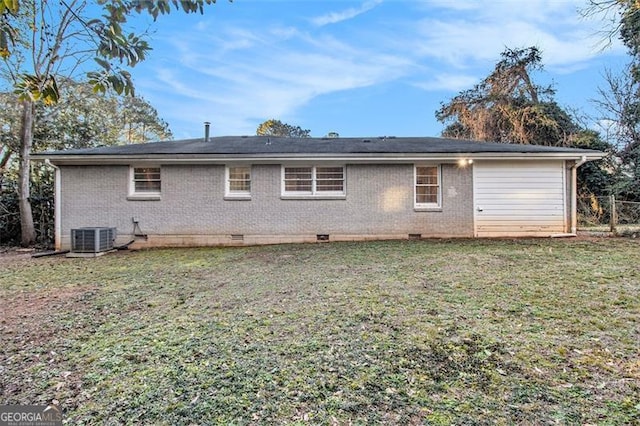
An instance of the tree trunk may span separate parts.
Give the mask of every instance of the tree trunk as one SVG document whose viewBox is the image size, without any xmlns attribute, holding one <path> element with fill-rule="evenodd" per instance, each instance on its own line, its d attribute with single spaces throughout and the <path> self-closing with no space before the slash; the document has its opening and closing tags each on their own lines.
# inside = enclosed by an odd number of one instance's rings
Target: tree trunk
<svg viewBox="0 0 640 426">
<path fill-rule="evenodd" d="M 3 153 L 0 157 L 0 172 L 3 172 L 5 169 L 9 159 L 11 155 L 11 151 L 7 148 L 2 148 L 4 149 L 0 149 L 0 153 Z"/>
<path fill-rule="evenodd" d="M 36 240 L 36 235 L 33 220 L 30 198 L 30 157 L 33 141 L 34 109 L 35 105 L 31 100 L 22 101 L 22 108 L 20 140 L 19 163 L 18 195 L 21 224 L 21 245 L 25 247 L 33 245 Z"/>
</svg>

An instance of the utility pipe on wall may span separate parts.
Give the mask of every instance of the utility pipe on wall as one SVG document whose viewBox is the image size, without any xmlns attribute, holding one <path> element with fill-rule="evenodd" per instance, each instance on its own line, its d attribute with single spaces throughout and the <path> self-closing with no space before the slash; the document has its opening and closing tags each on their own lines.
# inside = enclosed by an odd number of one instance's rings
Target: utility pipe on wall
<svg viewBox="0 0 640 426">
<path fill-rule="evenodd" d="M 44 163 L 54 168 L 55 171 L 54 182 L 54 246 L 57 251 L 61 249 L 61 204 L 60 200 L 61 196 L 61 179 L 60 168 L 51 163 L 49 159 L 46 159 Z"/>
<path fill-rule="evenodd" d="M 575 162 L 571 167 L 571 226 L 570 233 L 575 234 L 577 233 L 577 172 L 577 168 L 579 167 L 587 161 L 587 156 L 582 156 L 581 160 L 576 160 Z"/>
</svg>

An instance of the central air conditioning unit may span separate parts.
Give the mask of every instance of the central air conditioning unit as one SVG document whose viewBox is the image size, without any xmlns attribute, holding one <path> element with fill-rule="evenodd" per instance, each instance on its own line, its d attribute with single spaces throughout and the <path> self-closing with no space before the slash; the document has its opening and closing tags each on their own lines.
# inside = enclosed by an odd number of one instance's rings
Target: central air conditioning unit
<svg viewBox="0 0 640 426">
<path fill-rule="evenodd" d="M 86 228 L 71 229 L 71 240 L 72 252 L 81 253 L 96 253 L 108 251 L 113 249 L 116 236 L 116 228 L 110 227 L 86 227 Z"/>
</svg>

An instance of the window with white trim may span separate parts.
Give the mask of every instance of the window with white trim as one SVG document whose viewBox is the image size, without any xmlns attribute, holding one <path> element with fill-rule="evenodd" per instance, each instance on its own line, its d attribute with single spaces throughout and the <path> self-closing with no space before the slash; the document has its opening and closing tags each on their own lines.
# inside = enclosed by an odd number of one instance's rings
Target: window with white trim
<svg viewBox="0 0 640 426">
<path fill-rule="evenodd" d="M 345 166 L 283 166 L 282 177 L 283 195 L 288 195 L 295 196 L 299 195 L 310 196 L 341 196 L 345 195 Z"/>
<path fill-rule="evenodd" d="M 250 197 L 251 193 L 251 166 L 226 166 L 226 186 L 225 195 L 228 197 Z"/>
<path fill-rule="evenodd" d="M 161 192 L 161 167 L 131 167 L 131 182 L 130 195 L 137 196 L 159 196 Z"/>
<path fill-rule="evenodd" d="M 415 195 L 414 199 L 416 208 L 439 208 L 441 205 L 441 167 L 438 165 L 417 165 L 414 167 L 415 183 Z"/>
</svg>

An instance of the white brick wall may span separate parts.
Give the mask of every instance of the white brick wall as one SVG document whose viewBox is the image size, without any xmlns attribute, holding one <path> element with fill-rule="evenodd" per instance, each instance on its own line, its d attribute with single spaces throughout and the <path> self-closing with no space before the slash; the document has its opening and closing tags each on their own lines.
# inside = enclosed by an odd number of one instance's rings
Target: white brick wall
<svg viewBox="0 0 640 426">
<path fill-rule="evenodd" d="M 420 234 L 424 237 L 473 237 L 472 175 L 470 168 L 462 169 L 454 165 L 442 165 L 442 211 L 413 211 L 413 165 L 346 165 L 346 200 L 281 200 L 281 165 L 253 165 L 252 170 L 252 197 L 250 201 L 224 200 L 224 165 L 180 165 L 162 166 L 162 192 L 160 201 L 145 201 L 127 200 L 129 171 L 127 166 L 61 166 L 62 191 L 61 214 L 63 248 L 69 248 L 70 229 L 88 226 L 114 226 L 118 228 L 120 242 L 128 241 L 133 230 L 132 218 L 136 217 L 142 231 L 149 235 L 149 241 L 137 241 L 138 246 L 243 244 L 230 238 L 232 234 L 244 235 L 244 244 L 315 241 L 316 234 L 329 234 L 332 240 L 405 238 L 410 234 Z"/>
</svg>

